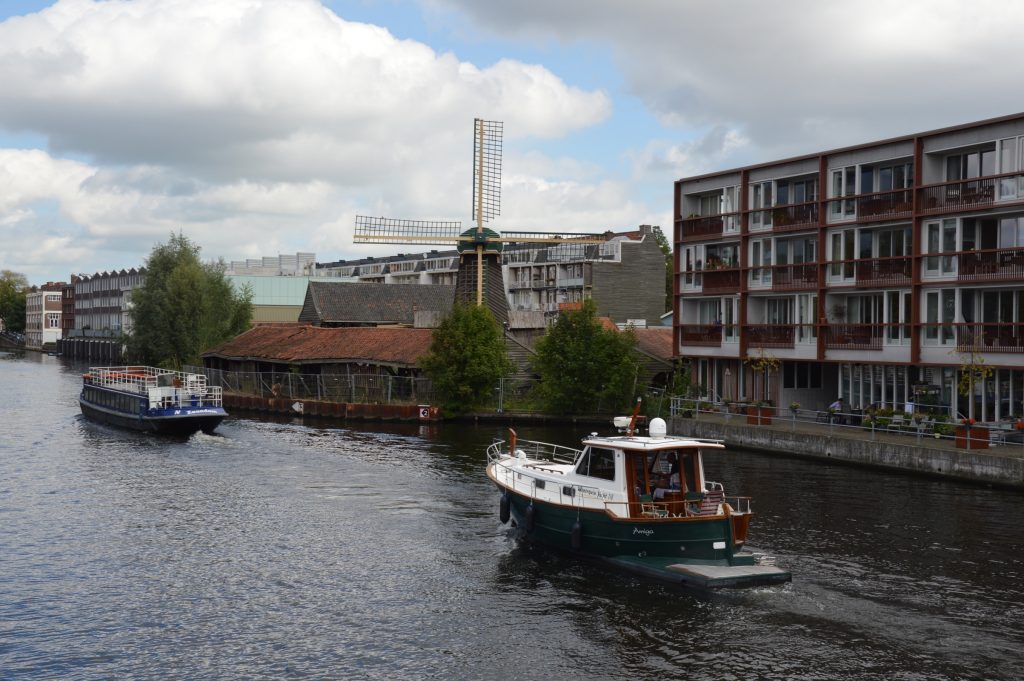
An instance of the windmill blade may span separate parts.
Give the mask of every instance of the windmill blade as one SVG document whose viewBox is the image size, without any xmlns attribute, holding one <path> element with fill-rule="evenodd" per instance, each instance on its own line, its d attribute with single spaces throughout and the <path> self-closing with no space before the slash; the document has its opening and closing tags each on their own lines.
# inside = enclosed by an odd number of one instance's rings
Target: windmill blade
<svg viewBox="0 0 1024 681">
<path fill-rule="evenodd" d="M 564 244 L 602 244 L 608 240 L 604 234 L 579 234 L 548 232 L 516 231 L 503 231 L 499 237 L 492 237 L 489 241 L 498 241 L 504 243 L 541 243 Z"/>
<path fill-rule="evenodd" d="M 354 242 L 386 244 L 397 243 L 410 243 L 426 245 L 448 245 L 466 240 L 464 237 L 460 237 L 461 221 L 430 221 L 397 219 L 356 215 Z"/>
<path fill-rule="evenodd" d="M 503 123 L 499 121 L 488 121 L 481 119 L 474 119 L 473 191 L 472 196 L 472 217 L 479 227 L 500 214 L 502 150 Z"/>
</svg>

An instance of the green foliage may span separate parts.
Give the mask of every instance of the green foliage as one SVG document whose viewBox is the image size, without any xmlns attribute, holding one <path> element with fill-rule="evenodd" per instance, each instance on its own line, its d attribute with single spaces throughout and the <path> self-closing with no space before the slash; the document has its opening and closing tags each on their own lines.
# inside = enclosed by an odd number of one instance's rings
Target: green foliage
<svg viewBox="0 0 1024 681">
<path fill-rule="evenodd" d="M 14 332 L 23 333 L 25 329 L 26 313 L 26 292 L 28 288 L 28 282 L 25 275 L 7 269 L 0 271 L 0 316 L 4 321 L 7 329 Z"/>
<path fill-rule="evenodd" d="M 486 306 L 456 304 L 451 312 L 434 332 L 429 352 L 421 361 L 421 366 L 432 381 L 434 389 L 445 411 L 449 413 L 462 413 L 483 404 L 493 396 L 492 392 L 501 378 L 511 373 L 513 366 L 507 355 L 502 330 Z"/>
<path fill-rule="evenodd" d="M 671 246 L 667 238 L 660 227 L 653 227 L 653 234 L 658 245 L 665 258 L 665 295 L 664 310 L 667 312 L 672 309 L 672 300 L 674 292 L 673 286 L 674 274 L 674 261 Z"/>
<path fill-rule="evenodd" d="M 621 332 L 605 328 L 598 319 L 594 303 L 587 299 L 579 310 L 565 311 L 537 345 L 532 367 L 541 377 L 540 394 L 547 410 L 556 413 L 593 413 L 601 409 L 613 410 L 627 408 L 632 401 L 638 367 L 634 351 L 636 339 L 632 331 Z"/>
<path fill-rule="evenodd" d="M 236 291 L 225 275 L 223 262 L 202 263 L 199 258 L 200 248 L 183 235 L 172 233 L 168 242 L 155 246 L 146 263 L 146 276 L 144 285 L 132 293 L 133 332 L 128 341 L 129 353 L 135 361 L 177 369 L 186 364 L 199 364 L 202 351 L 247 330 L 252 318 L 251 290 Z"/>
</svg>

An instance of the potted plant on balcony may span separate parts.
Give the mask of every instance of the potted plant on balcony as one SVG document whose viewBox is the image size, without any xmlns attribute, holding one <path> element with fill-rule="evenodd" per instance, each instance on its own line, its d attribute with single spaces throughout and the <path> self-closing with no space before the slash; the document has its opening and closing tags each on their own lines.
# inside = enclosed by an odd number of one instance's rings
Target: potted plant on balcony
<svg viewBox="0 0 1024 681">
<path fill-rule="evenodd" d="M 770 401 L 759 400 L 747 407 L 747 423 L 750 425 L 772 425 L 773 410 Z"/>
</svg>

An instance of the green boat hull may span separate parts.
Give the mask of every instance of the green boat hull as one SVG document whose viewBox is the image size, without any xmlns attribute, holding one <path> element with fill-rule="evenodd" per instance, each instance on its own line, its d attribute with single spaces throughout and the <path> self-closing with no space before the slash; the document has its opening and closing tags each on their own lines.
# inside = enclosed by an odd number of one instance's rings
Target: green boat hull
<svg viewBox="0 0 1024 681">
<path fill-rule="evenodd" d="M 509 494 L 509 509 L 511 519 L 528 540 L 559 549 L 574 550 L 587 555 L 605 558 L 625 556 L 674 558 L 676 562 L 713 565 L 750 565 L 754 563 L 753 555 L 734 550 L 731 520 L 727 517 L 682 521 L 650 519 L 616 520 L 603 511 L 585 510 L 542 502 L 511 492 L 503 492 Z M 580 525 L 575 548 L 573 532 L 578 521 Z M 715 548 L 716 544 L 725 548 Z"/>
</svg>

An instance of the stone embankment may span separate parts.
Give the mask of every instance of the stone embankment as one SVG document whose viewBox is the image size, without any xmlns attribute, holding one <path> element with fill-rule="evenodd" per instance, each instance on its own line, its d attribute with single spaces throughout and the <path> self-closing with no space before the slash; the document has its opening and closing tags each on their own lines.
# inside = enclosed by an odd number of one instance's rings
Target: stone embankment
<svg viewBox="0 0 1024 681">
<path fill-rule="evenodd" d="M 769 453 L 774 453 L 944 477 L 974 482 L 1024 489 L 1024 446 L 1013 444 L 998 445 L 989 449 L 975 450 L 957 449 L 953 440 L 919 437 L 909 434 L 893 434 L 775 418 L 772 425 L 746 425 L 742 416 L 701 415 L 698 419 L 675 417 L 670 420 L 669 429 L 671 434 L 723 440 L 729 446 Z"/>
</svg>

